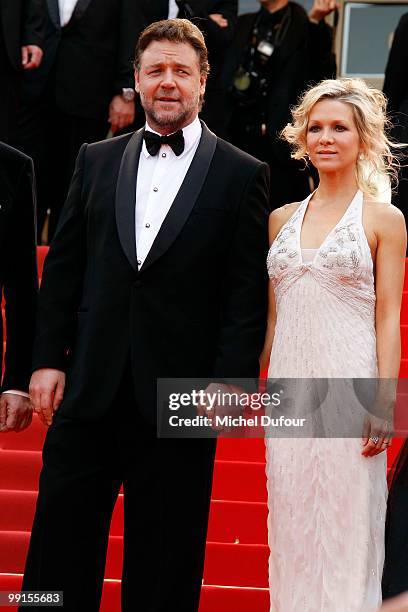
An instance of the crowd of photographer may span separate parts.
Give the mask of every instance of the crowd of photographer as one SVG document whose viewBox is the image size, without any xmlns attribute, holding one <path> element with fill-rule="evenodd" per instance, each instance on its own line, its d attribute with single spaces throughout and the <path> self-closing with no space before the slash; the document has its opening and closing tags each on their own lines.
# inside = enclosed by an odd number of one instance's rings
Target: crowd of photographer
<svg viewBox="0 0 408 612">
<path fill-rule="evenodd" d="M 19 0 L 0 4 L 0 80 L 2 91 L 0 103 L 0 140 L 22 151 L 33 159 L 37 180 L 37 219 L 39 244 L 51 241 L 66 194 L 79 148 L 83 142 L 93 142 L 144 126 L 144 113 L 139 101 L 135 96 L 132 60 L 136 41 L 142 30 L 152 22 L 177 16 L 193 20 L 205 34 L 211 68 L 201 117 L 215 133 L 256 157 L 268 163 L 271 171 L 271 207 L 276 208 L 286 203 L 303 199 L 317 183 L 314 171 L 291 159 L 289 148 L 278 135 L 289 120 L 290 109 L 308 85 L 336 75 L 336 62 L 334 52 L 334 29 L 328 22 L 337 24 L 338 6 L 335 0 L 314 0 L 308 14 L 300 4 L 287 0 L 259 0 L 259 11 L 238 16 L 239 0 L 139 0 L 107 0 L 102 4 L 93 0 Z M 405 43 L 405 32 L 408 22 L 404 15 L 396 30 L 387 68 L 384 89 L 397 125 L 393 134 L 397 141 L 405 141 L 404 106 L 408 98 L 404 68 L 408 47 Z M 400 185 L 392 201 L 405 212 L 407 170 L 402 166 Z"/>
<path fill-rule="evenodd" d="M 300 4 L 286 0 L 261 0 L 258 12 L 238 16 L 238 0 L 170 0 L 158 1 L 108 0 L 102 4 L 92 0 L 20 0 L 13 5 L 1 4 L 0 64 L 3 75 L 3 106 L 7 108 L 7 121 L 0 125 L 0 140 L 16 147 L 34 160 L 38 190 L 37 213 L 39 242 L 48 243 L 52 238 L 67 191 L 80 144 L 104 139 L 110 131 L 114 135 L 140 127 L 144 124 L 143 110 L 135 98 L 132 59 L 137 38 L 144 27 L 157 20 L 178 16 L 194 20 L 204 32 L 209 50 L 211 70 L 201 117 L 215 133 L 270 164 L 272 176 L 272 208 L 305 197 L 310 191 L 310 173 L 290 158 L 289 148 L 279 139 L 279 133 L 289 119 L 290 108 L 308 84 L 335 75 L 336 68 L 332 45 L 332 29 L 323 19 L 337 8 L 334 0 L 315 0 L 309 16 Z M 19 66 L 19 47 L 25 49 L 25 61 Z"/>
</svg>

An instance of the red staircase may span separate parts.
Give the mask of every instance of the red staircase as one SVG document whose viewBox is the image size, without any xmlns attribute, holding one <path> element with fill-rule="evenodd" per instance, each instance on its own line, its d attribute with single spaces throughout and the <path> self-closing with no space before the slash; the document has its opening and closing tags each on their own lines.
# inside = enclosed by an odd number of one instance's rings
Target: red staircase
<svg viewBox="0 0 408 612">
<path fill-rule="evenodd" d="M 264 441 L 260 439 L 231 439 L 219 440 L 217 451 L 200 612 L 269 612 L 269 599 L 267 585 L 267 564 L 268 554 L 266 524 L 267 515 L 265 474 Z M 21 433 L 0 435 L 0 590 L 19 590 L 36 500 L 38 478 L 41 465 L 41 450 L 46 430 L 35 415 L 31 428 Z M 122 558 L 123 499 L 121 494 L 116 505 L 112 522 L 101 612 L 120 612 L 120 581 Z M 404 295 L 401 318 L 403 354 L 401 377 L 408 376 L 408 290 Z M 400 444 L 400 440 L 394 440 L 392 448 L 388 452 L 389 464 L 394 459 Z M 39 256 L 41 269 L 46 250 L 40 248 Z"/>
</svg>

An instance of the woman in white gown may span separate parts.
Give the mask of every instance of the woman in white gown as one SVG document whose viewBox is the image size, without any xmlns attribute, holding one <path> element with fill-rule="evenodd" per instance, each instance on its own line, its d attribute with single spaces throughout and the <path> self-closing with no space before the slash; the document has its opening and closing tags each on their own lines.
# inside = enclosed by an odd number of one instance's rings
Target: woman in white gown
<svg viewBox="0 0 408 612">
<path fill-rule="evenodd" d="M 295 159 L 308 159 L 319 170 L 319 188 L 303 202 L 287 205 L 271 213 L 269 228 L 271 245 L 267 262 L 270 281 L 270 301 L 267 338 L 261 360 L 264 366 L 270 358 L 268 378 L 397 378 L 400 360 L 400 338 L 399 319 L 406 249 L 406 233 L 403 214 L 390 204 L 382 203 L 378 191 L 379 177 L 386 178 L 393 170 L 393 159 L 385 132 L 385 99 L 379 91 L 370 89 L 359 79 L 326 80 L 305 93 L 283 135 L 293 147 Z M 381 578 L 384 554 L 384 526 L 387 491 L 386 480 L 386 449 L 391 436 L 380 419 L 371 418 L 359 437 L 336 437 L 336 424 L 350 417 L 347 404 L 324 424 L 326 438 L 266 438 L 269 518 L 268 525 L 270 553 L 269 570 L 271 612 L 367 612 L 378 609 L 381 602 Z"/>
</svg>

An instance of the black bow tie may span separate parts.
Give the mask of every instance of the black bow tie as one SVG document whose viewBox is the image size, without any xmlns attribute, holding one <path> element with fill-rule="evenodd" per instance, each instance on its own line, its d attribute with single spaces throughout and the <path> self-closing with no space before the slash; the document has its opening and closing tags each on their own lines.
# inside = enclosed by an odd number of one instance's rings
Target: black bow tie
<svg viewBox="0 0 408 612">
<path fill-rule="evenodd" d="M 159 151 L 161 146 L 165 144 L 170 146 L 175 154 L 177 156 L 181 155 L 184 150 L 184 138 L 182 130 L 178 130 L 178 131 L 172 134 L 165 136 L 161 136 L 155 133 L 145 130 L 144 134 L 144 138 L 148 152 L 151 156 L 155 156 Z"/>
</svg>

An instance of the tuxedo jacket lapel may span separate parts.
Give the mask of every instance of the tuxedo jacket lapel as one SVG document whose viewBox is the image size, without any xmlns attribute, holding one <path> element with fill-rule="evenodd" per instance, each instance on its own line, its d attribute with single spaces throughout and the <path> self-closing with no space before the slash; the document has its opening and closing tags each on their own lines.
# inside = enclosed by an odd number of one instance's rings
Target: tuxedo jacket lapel
<svg viewBox="0 0 408 612">
<path fill-rule="evenodd" d="M 61 29 L 60 15 L 59 10 L 59 5 L 58 0 L 47 0 L 47 4 L 49 16 L 56 29 Z"/>
<path fill-rule="evenodd" d="M 82 18 L 82 17 L 92 0 L 78 0 L 69 23 L 76 21 Z"/>
<path fill-rule="evenodd" d="M 184 180 L 141 268 L 140 273 L 144 271 L 166 252 L 177 237 L 184 225 L 196 202 L 208 173 L 217 143 L 217 138 L 202 122 L 202 135 L 195 155 Z M 135 133 L 130 140 L 124 152 L 119 172 L 116 193 L 116 222 L 121 245 L 130 263 L 134 269 L 138 271 L 135 234 L 135 206 L 137 175 L 140 154 L 143 142 L 143 129 Z"/>
<path fill-rule="evenodd" d="M 121 245 L 132 267 L 137 271 L 137 261 L 135 231 L 135 206 L 137 174 L 140 154 L 143 142 L 143 136 L 144 128 L 133 134 L 126 147 L 121 161 L 116 190 L 116 198 L 115 207 L 117 228 Z"/>
<path fill-rule="evenodd" d="M 175 240 L 183 227 L 195 204 L 206 179 L 215 150 L 217 142 L 217 137 L 208 128 L 202 121 L 202 135 L 197 150 L 184 180 L 154 241 L 152 246 L 141 268 L 141 273 L 149 267 L 160 257 L 165 253 Z"/>
</svg>

